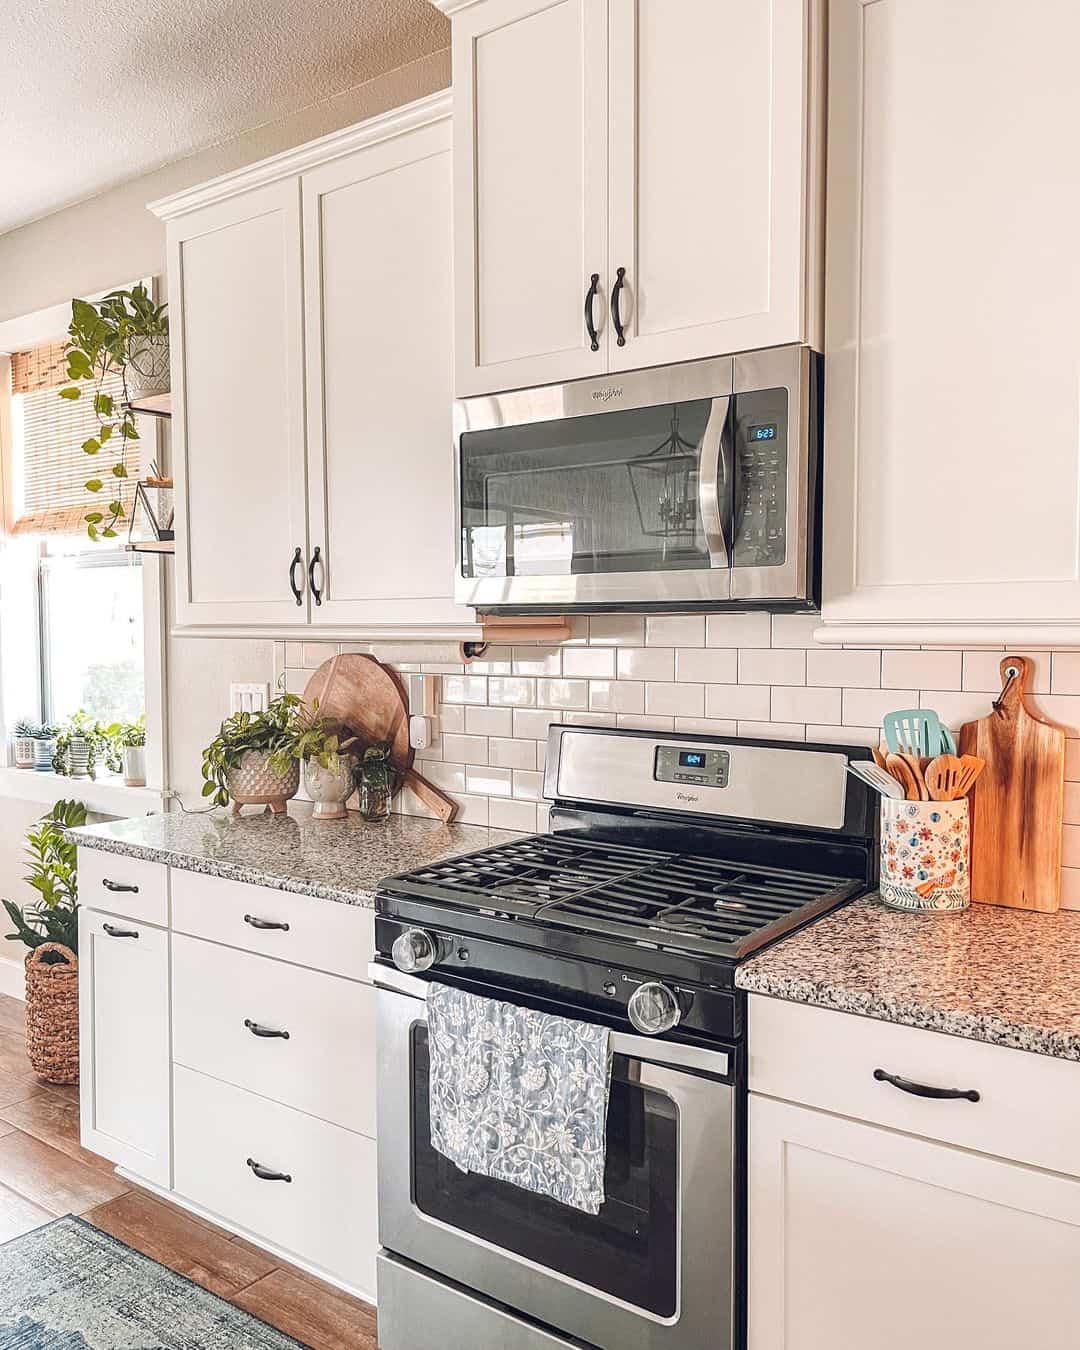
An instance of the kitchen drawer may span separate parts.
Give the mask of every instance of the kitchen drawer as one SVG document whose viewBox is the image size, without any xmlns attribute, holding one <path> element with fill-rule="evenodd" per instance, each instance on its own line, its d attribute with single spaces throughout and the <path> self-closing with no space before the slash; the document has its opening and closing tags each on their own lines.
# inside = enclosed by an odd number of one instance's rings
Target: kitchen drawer
<svg viewBox="0 0 1080 1350">
<path fill-rule="evenodd" d="M 364 978 L 374 949 L 374 910 L 177 869 L 172 869 L 173 930 L 351 978 Z M 264 923 L 281 927 L 263 927 Z"/>
<path fill-rule="evenodd" d="M 164 927 L 168 926 L 168 871 L 164 864 L 88 848 L 81 846 L 78 850 L 78 879 L 80 903 L 93 909 Z"/>
<path fill-rule="evenodd" d="M 173 936 L 173 1060 L 360 1133 L 375 1137 L 374 991 L 371 986 L 246 953 L 183 935 Z M 263 1030 L 287 1032 L 288 1036 L 256 1036 L 248 1021 Z"/>
<path fill-rule="evenodd" d="M 753 994 L 749 999 L 749 1085 L 752 1092 L 799 1103 L 1074 1176 L 1080 1176 L 1080 1066 L 1072 1062 Z M 918 1084 L 978 1091 L 979 1100 L 940 1100 L 913 1095 L 873 1076 L 877 1069 Z"/>
<path fill-rule="evenodd" d="M 353 1289 L 374 1299 L 377 1240 L 376 1189 L 376 1146 L 372 1140 L 178 1065 L 174 1069 L 174 1189 L 182 1196 L 222 1218 L 328 1272 Z M 290 1177 L 291 1181 L 258 1179 L 247 1160 Z"/>
</svg>

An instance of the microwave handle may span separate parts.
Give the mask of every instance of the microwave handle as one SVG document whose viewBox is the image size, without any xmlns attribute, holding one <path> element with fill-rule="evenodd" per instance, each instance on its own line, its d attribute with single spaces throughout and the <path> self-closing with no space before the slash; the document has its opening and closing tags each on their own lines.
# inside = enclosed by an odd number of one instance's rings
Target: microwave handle
<svg viewBox="0 0 1080 1350">
<path fill-rule="evenodd" d="M 698 483 L 699 509 L 703 525 L 711 568 L 727 568 L 730 563 L 729 546 L 725 531 L 725 518 L 730 514 L 731 467 L 726 458 L 727 444 L 725 436 L 731 400 L 729 396 L 714 398 L 701 443 Z"/>
</svg>

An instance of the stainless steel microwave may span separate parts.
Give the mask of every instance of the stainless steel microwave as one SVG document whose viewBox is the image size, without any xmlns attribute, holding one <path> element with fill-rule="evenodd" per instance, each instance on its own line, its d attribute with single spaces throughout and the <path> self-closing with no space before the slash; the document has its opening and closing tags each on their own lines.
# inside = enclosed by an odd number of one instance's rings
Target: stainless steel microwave
<svg viewBox="0 0 1080 1350">
<path fill-rule="evenodd" d="M 791 346 L 469 399 L 454 404 L 458 540 L 456 599 L 488 613 L 568 613 L 630 608 L 645 610 L 815 609 L 819 598 L 820 510 L 820 358 L 804 346 Z"/>
</svg>

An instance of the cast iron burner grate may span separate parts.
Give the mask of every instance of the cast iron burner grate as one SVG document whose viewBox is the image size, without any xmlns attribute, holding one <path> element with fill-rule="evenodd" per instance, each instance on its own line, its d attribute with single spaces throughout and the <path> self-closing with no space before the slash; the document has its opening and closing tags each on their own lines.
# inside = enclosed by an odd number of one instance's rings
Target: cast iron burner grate
<svg viewBox="0 0 1080 1350">
<path fill-rule="evenodd" d="M 701 954 L 741 957 L 816 913 L 865 888 L 862 883 L 849 879 L 752 863 L 737 863 L 699 856 L 555 836 L 538 836 L 425 866 L 389 883 L 392 890 L 503 913 L 509 916 Z"/>
</svg>

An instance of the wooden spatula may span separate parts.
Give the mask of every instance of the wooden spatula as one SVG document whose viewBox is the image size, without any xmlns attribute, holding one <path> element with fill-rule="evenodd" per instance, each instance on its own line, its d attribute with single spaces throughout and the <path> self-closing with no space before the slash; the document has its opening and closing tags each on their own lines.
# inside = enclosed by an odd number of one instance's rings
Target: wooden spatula
<svg viewBox="0 0 1080 1350">
<path fill-rule="evenodd" d="M 985 761 L 974 755 L 966 754 L 959 758 L 962 770 L 960 782 L 957 786 L 957 797 L 967 796 L 972 790 L 979 776 L 985 767 Z"/>
<path fill-rule="evenodd" d="M 926 768 L 924 776 L 927 789 L 931 800 L 938 801 L 949 801 L 963 795 L 958 789 L 964 773 L 964 768 L 960 759 L 950 754 L 942 754 L 932 760 Z"/>
<path fill-rule="evenodd" d="M 905 756 L 890 753 L 885 756 L 887 772 L 897 779 L 903 788 L 906 799 L 920 801 L 922 797 L 918 783 L 914 776 L 909 760 Z"/>
</svg>

